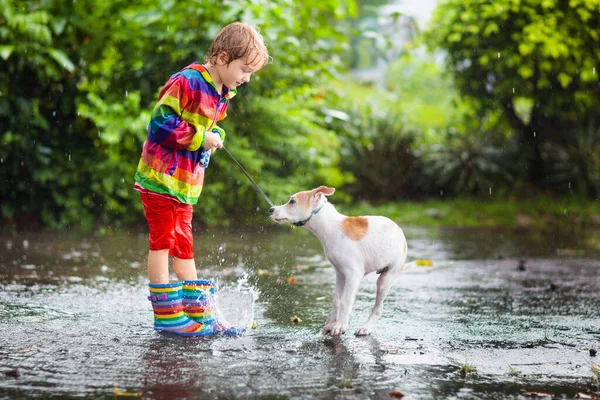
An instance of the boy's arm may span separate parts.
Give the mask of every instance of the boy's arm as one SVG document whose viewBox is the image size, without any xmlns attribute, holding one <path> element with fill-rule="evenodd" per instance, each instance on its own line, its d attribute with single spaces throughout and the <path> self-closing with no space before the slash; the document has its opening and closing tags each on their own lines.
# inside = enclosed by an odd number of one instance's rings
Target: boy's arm
<svg viewBox="0 0 600 400">
<path fill-rule="evenodd" d="M 159 100 L 152 113 L 148 131 L 148 140 L 166 147 L 178 149 L 187 149 L 193 151 L 197 150 L 203 143 L 206 131 L 204 126 L 191 123 L 182 118 L 183 109 L 189 104 L 189 99 L 186 94 L 189 90 L 186 79 L 181 76 L 174 80 L 166 90 L 161 93 Z"/>
</svg>

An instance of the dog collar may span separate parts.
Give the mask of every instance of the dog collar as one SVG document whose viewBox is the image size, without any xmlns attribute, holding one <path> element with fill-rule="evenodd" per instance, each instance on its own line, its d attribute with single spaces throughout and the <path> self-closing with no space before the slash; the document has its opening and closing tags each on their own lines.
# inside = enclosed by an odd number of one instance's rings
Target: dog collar
<svg viewBox="0 0 600 400">
<path fill-rule="evenodd" d="M 315 215 L 324 207 L 327 202 L 328 201 L 325 201 L 316 209 L 312 212 L 308 219 L 298 222 L 291 224 L 297 227 L 301 227 L 308 223 L 311 218 Z"/>
</svg>

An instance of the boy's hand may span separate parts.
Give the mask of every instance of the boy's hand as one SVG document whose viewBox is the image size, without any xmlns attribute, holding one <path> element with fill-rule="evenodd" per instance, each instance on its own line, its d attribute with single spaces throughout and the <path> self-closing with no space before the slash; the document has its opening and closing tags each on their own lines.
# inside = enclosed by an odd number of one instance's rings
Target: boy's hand
<svg viewBox="0 0 600 400">
<path fill-rule="evenodd" d="M 221 148 L 223 147 L 223 143 L 221 139 L 219 134 L 211 131 L 207 131 L 206 136 L 204 142 L 202 146 L 205 150 L 209 150 L 213 153 L 217 148 Z"/>
</svg>

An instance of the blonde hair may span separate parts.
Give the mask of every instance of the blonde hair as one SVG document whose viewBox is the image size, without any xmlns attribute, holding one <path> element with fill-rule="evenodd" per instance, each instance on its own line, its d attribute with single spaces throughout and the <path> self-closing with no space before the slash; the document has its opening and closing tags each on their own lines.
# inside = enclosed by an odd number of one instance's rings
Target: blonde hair
<svg viewBox="0 0 600 400">
<path fill-rule="evenodd" d="M 253 64 L 257 61 L 262 69 L 271 59 L 271 58 L 265 45 L 263 37 L 257 29 L 246 23 L 236 22 L 228 25 L 221 29 L 211 45 L 210 54 L 204 59 L 208 62 L 216 65 L 219 55 L 224 52 L 226 55 L 225 61 L 227 65 L 233 61 L 241 58 L 245 58 L 248 65 Z M 253 56 L 251 60 L 247 58 Z"/>
</svg>

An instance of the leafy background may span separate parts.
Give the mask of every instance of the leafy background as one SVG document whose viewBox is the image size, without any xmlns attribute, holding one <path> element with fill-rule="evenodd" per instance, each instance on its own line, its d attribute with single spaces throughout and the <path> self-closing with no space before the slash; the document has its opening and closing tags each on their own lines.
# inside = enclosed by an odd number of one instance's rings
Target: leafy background
<svg viewBox="0 0 600 400">
<path fill-rule="evenodd" d="M 159 90 L 171 74 L 194 61 L 202 61 L 213 38 L 223 25 L 240 19 L 260 27 L 274 61 L 240 89 L 223 124 L 228 134 L 226 145 L 274 202 L 281 202 L 296 191 L 324 184 L 337 187 L 336 202 L 349 203 L 360 201 L 376 204 L 460 198 L 488 199 L 491 193 L 507 199 L 547 196 L 570 196 L 597 203 L 600 190 L 600 83 L 600 0 L 526 1 L 441 0 L 428 30 L 418 28 L 411 19 L 394 14 L 392 24 L 402 24 L 412 32 L 400 51 L 392 51 L 393 37 L 385 36 L 375 23 L 382 1 L 329 0 L 294 2 L 281 0 L 161 2 L 160 6 L 147 0 L 117 1 L 0 0 L 0 195 L 2 221 L 9 226 L 42 226 L 52 229 L 75 228 L 100 231 L 143 221 L 141 206 L 132 182 L 149 116 Z M 195 219 L 200 224 L 224 224 L 261 218 L 267 205 L 223 151 L 212 159 Z M 348 72 L 352 67 L 371 68 L 382 57 L 388 66 L 383 74 L 363 81 Z"/>
</svg>

